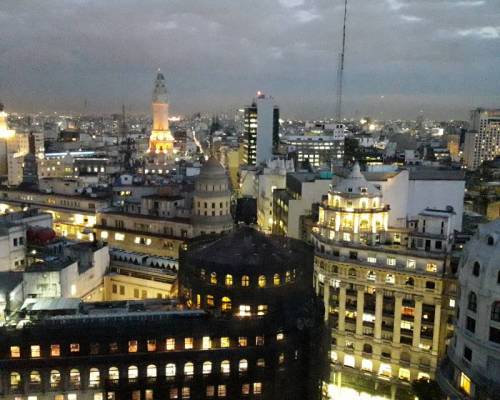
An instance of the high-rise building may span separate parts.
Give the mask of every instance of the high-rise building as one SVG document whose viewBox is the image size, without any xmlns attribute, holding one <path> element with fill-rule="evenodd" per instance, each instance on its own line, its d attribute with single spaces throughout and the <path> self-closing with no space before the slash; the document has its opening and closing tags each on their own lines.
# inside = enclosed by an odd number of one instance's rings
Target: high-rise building
<svg viewBox="0 0 500 400">
<path fill-rule="evenodd" d="M 331 329 L 331 359 L 334 370 L 328 386 L 330 398 L 361 398 L 360 392 L 376 394 L 382 398 L 403 399 L 408 395 L 409 382 L 419 379 L 433 379 L 445 346 L 445 339 L 451 328 L 447 323 L 451 306 L 452 280 L 449 273 L 449 252 L 451 248 L 453 233 L 451 221 L 454 215 L 452 210 L 425 209 L 404 228 L 392 228 L 388 226 L 390 207 L 383 203 L 381 190 L 366 180 L 357 163 L 348 176 L 332 185 L 327 198 L 319 207 L 319 221 L 313 232 L 313 241 L 316 249 L 314 285 L 319 296 L 323 297 L 325 306 L 325 319 Z"/>
<path fill-rule="evenodd" d="M 155 82 L 152 103 L 152 130 L 149 143 L 148 153 L 153 165 L 160 169 L 164 168 L 174 157 L 174 138 L 169 128 L 169 106 L 167 94 L 167 90 L 164 75 L 158 70 Z"/>
<path fill-rule="evenodd" d="M 448 351 L 448 358 L 442 366 L 439 382 L 449 399 L 458 400 L 474 399 L 483 400 L 499 399 L 500 387 L 500 272 L 498 264 L 500 257 L 500 218 L 490 223 L 480 226 L 474 237 L 467 243 L 458 269 L 459 289 L 460 296 L 457 300 L 457 309 L 455 325 L 455 332 Z"/>
<path fill-rule="evenodd" d="M 246 107 L 244 111 L 244 145 L 243 164 L 248 165 L 258 165 L 272 158 L 273 150 L 277 147 L 279 140 L 279 109 L 274 103 L 274 99 L 258 91 L 257 97 L 250 106 Z"/>
<path fill-rule="evenodd" d="M 464 148 L 464 162 L 468 169 L 474 170 L 480 166 L 485 161 L 492 160 L 500 154 L 500 109 L 483 109 L 479 108 L 471 111 L 471 130 L 465 135 Z"/>
</svg>

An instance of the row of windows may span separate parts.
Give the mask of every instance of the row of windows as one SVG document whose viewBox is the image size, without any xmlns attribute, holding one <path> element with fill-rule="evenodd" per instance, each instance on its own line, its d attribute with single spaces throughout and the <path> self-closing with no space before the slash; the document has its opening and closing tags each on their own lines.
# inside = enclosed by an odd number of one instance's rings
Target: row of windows
<svg viewBox="0 0 500 400">
<path fill-rule="evenodd" d="M 217 348 L 228 348 L 232 346 L 236 347 L 247 347 L 249 344 L 249 337 L 240 336 L 236 340 L 227 336 L 215 339 L 205 335 L 201 340 L 196 340 L 192 337 L 186 337 L 183 341 L 183 346 L 181 349 L 180 341 L 173 338 L 168 338 L 161 342 L 154 339 L 147 340 L 144 347 L 136 340 L 128 340 L 128 353 L 134 353 L 142 351 L 152 352 L 164 350 L 166 351 L 183 350 L 190 350 L 195 349 L 195 344 L 198 345 L 197 349 L 206 350 Z M 51 344 L 49 350 L 50 357 L 59 357 L 64 353 L 61 344 Z M 34 344 L 29 346 L 30 358 L 38 358 L 42 357 L 41 345 Z M 21 346 L 14 345 L 10 347 L 10 358 L 21 358 Z M 67 349 L 69 354 L 76 355 L 80 353 L 81 348 L 79 343 L 71 343 Z M 103 352 L 99 343 L 92 343 L 90 346 L 90 354 L 99 354 Z M 119 351 L 119 346 L 117 342 L 109 343 L 109 353 L 115 353 Z M 255 346 L 264 346 L 264 336 L 255 336 Z M 281 331 L 276 336 L 277 341 L 284 340 L 285 336 Z M 218 346 L 216 344 L 217 340 Z"/>
<path fill-rule="evenodd" d="M 500 322 L 500 301 L 494 301 L 492 304 L 490 317 L 492 321 Z M 472 311 L 473 312 L 477 312 L 477 296 L 474 291 L 470 291 L 468 297 L 468 310 Z"/>
<path fill-rule="evenodd" d="M 249 317 L 256 312 L 257 316 L 263 316 L 267 314 L 268 310 L 268 305 L 259 304 L 256 309 L 252 309 L 252 305 L 239 305 L 236 309 L 236 315 L 243 317 Z M 221 298 L 220 307 L 223 312 L 229 312 L 233 310 L 231 298 L 225 296 Z M 206 295 L 206 301 L 205 303 L 207 307 L 215 307 L 214 295 Z M 201 306 L 201 296 L 197 294 L 196 298 L 196 302 L 197 306 Z"/>
<path fill-rule="evenodd" d="M 481 268 L 479 262 L 474 262 L 473 266 L 472 271 L 473 276 L 478 277 L 480 276 L 480 270 Z M 497 284 L 500 284 L 500 269 L 497 274 Z"/>
<path fill-rule="evenodd" d="M 103 378 L 112 381 L 116 381 L 120 380 L 120 371 L 118 367 L 112 366 L 107 371 L 107 377 L 103 377 L 100 370 L 94 367 L 89 369 L 88 376 L 88 386 L 91 388 L 100 386 Z M 168 378 L 173 378 L 182 373 L 186 377 L 192 377 L 196 372 L 194 362 L 185 362 L 180 370 L 175 362 L 166 364 L 164 372 L 164 376 Z M 69 371 L 68 377 L 70 386 L 79 388 L 82 384 L 82 377 L 79 369 L 74 368 Z M 50 388 L 56 388 L 62 386 L 62 373 L 58 370 L 54 369 L 50 371 L 49 378 Z M 42 375 L 40 371 L 36 370 L 32 370 L 27 377 L 29 385 L 42 385 Z M 210 361 L 206 361 L 199 365 L 201 374 L 208 375 L 217 372 L 214 367 L 214 363 Z M 22 383 L 22 378 L 19 372 L 13 371 L 10 375 L 10 383 L 11 389 L 16 389 L 20 387 Z M 132 365 L 127 368 L 125 379 L 132 380 L 137 380 L 139 377 L 139 367 Z M 144 371 L 147 378 L 157 378 L 159 375 L 157 365 L 149 364 Z M 219 373 L 226 375 L 231 373 L 231 364 L 229 360 L 223 360 L 220 364 L 218 369 Z M 249 366 L 248 359 L 242 359 L 238 361 L 236 368 L 239 373 L 247 373 Z M 265 367 L 265 360 L 261 358 L 256 361 L 256 366 L 260 368 Z M 284 363 L 284 355 L 280 354 L 278 361 Z"/>
<path fill-rule="evenodd" d="M 295 268 L 294 270 L 285 272 L 284 283 L 289 283 L 295 280 Z M 223 281 L 226 286 L 230 287 L 234 285 L 234 280 L 233 275 L 227 274 L 223 277 Z M 283 282 L 283 278 L 277 273 L 272 276 L 272 282 L 274 286 L 280 286 Z M 267 279 L 265 275 L 259 275 L 257 281 L 258 287 L 262 288 L 266 287 L 267 283 Z M 242 275 L 240 282 L 242 287 L 249 287 L 251 282 L 250 281 L 250 277 L 247 275 Z M 209 280 L 210 284 L 216 285 L 218 282 L 217 272 L 211 272 L 209 276 Z M 205 269 L 200 269 L 200 277 L 203 281 L 207 279 L 207 274 Z"/>
</svg>

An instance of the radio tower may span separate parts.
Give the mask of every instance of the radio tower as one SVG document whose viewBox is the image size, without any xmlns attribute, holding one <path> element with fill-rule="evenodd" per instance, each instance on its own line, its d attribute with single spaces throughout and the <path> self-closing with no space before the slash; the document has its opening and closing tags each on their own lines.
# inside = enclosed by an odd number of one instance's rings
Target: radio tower
<svg viewBox="0 0 500 400">
<path fill-rule="evenodd" d="M 341 53 L 339 57 L 339 62 L 337 74 L 337 96 L 336 115 L 336 119 L 339 124 L 342 119 L 342 102 L 343 82 L 344 60 L 345 56 L 346 34 L 347 9 L 347 0 L 345 0 L 344 9 L 343 27 L 342 42 L 342 49 Z"/>
</svg>

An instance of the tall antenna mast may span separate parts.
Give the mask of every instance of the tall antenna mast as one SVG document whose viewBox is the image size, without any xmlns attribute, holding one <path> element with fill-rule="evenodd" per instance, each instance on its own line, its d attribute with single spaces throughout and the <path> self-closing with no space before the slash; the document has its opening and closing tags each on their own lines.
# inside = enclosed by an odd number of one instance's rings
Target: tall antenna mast
<svg viewBox="0 0 500 400">
<path fill-rule="evenodd" d="M 337 122 L 341 122 L 342 118 L 342 102 L 343 82 L 344 60 L 345 56 L 346 34 L 347 9 L 347 4 L 348 0 L 345 0 L 344 9 L 343 27 L 342 44 L 342 50 L 339 58 L 338 73 L 337 80 L 338 78 L 337 87 L 337 95 L 336 116 Z"/>
</svg>

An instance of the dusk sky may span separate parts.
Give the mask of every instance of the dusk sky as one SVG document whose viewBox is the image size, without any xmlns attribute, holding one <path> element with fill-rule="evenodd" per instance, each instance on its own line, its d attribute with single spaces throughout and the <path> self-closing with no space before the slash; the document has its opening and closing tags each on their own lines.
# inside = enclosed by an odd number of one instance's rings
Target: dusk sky
<svg viewBox="0 0 500 400">
<path fill-rule="evenodd" d="M 89 113 L 119 112 L 123 102 L 131 112 L 148 112 L 156 69 L 161 67 L 167 81 L 172 112 L 181 114 L 230 111 L 249 103 L 258 89 L 273 96 L 285 117 L 316 118 L 334 114 L 338 55 L 340 47 L 343 0 L 44 0 L 0 0 L 0 99 L 5 103 L 7 111 L 63 111 L 82 112 L 86 98 Z M 349 0 L 345 86 L 345 115 L 358 117 L 369 115 L 378 118 L 415 118 L 422 109 L 424 116 L 434 118 L 468 118 L 468 110 L 476 106 L 500 107 L 500 0 Z"/>
</svg>

